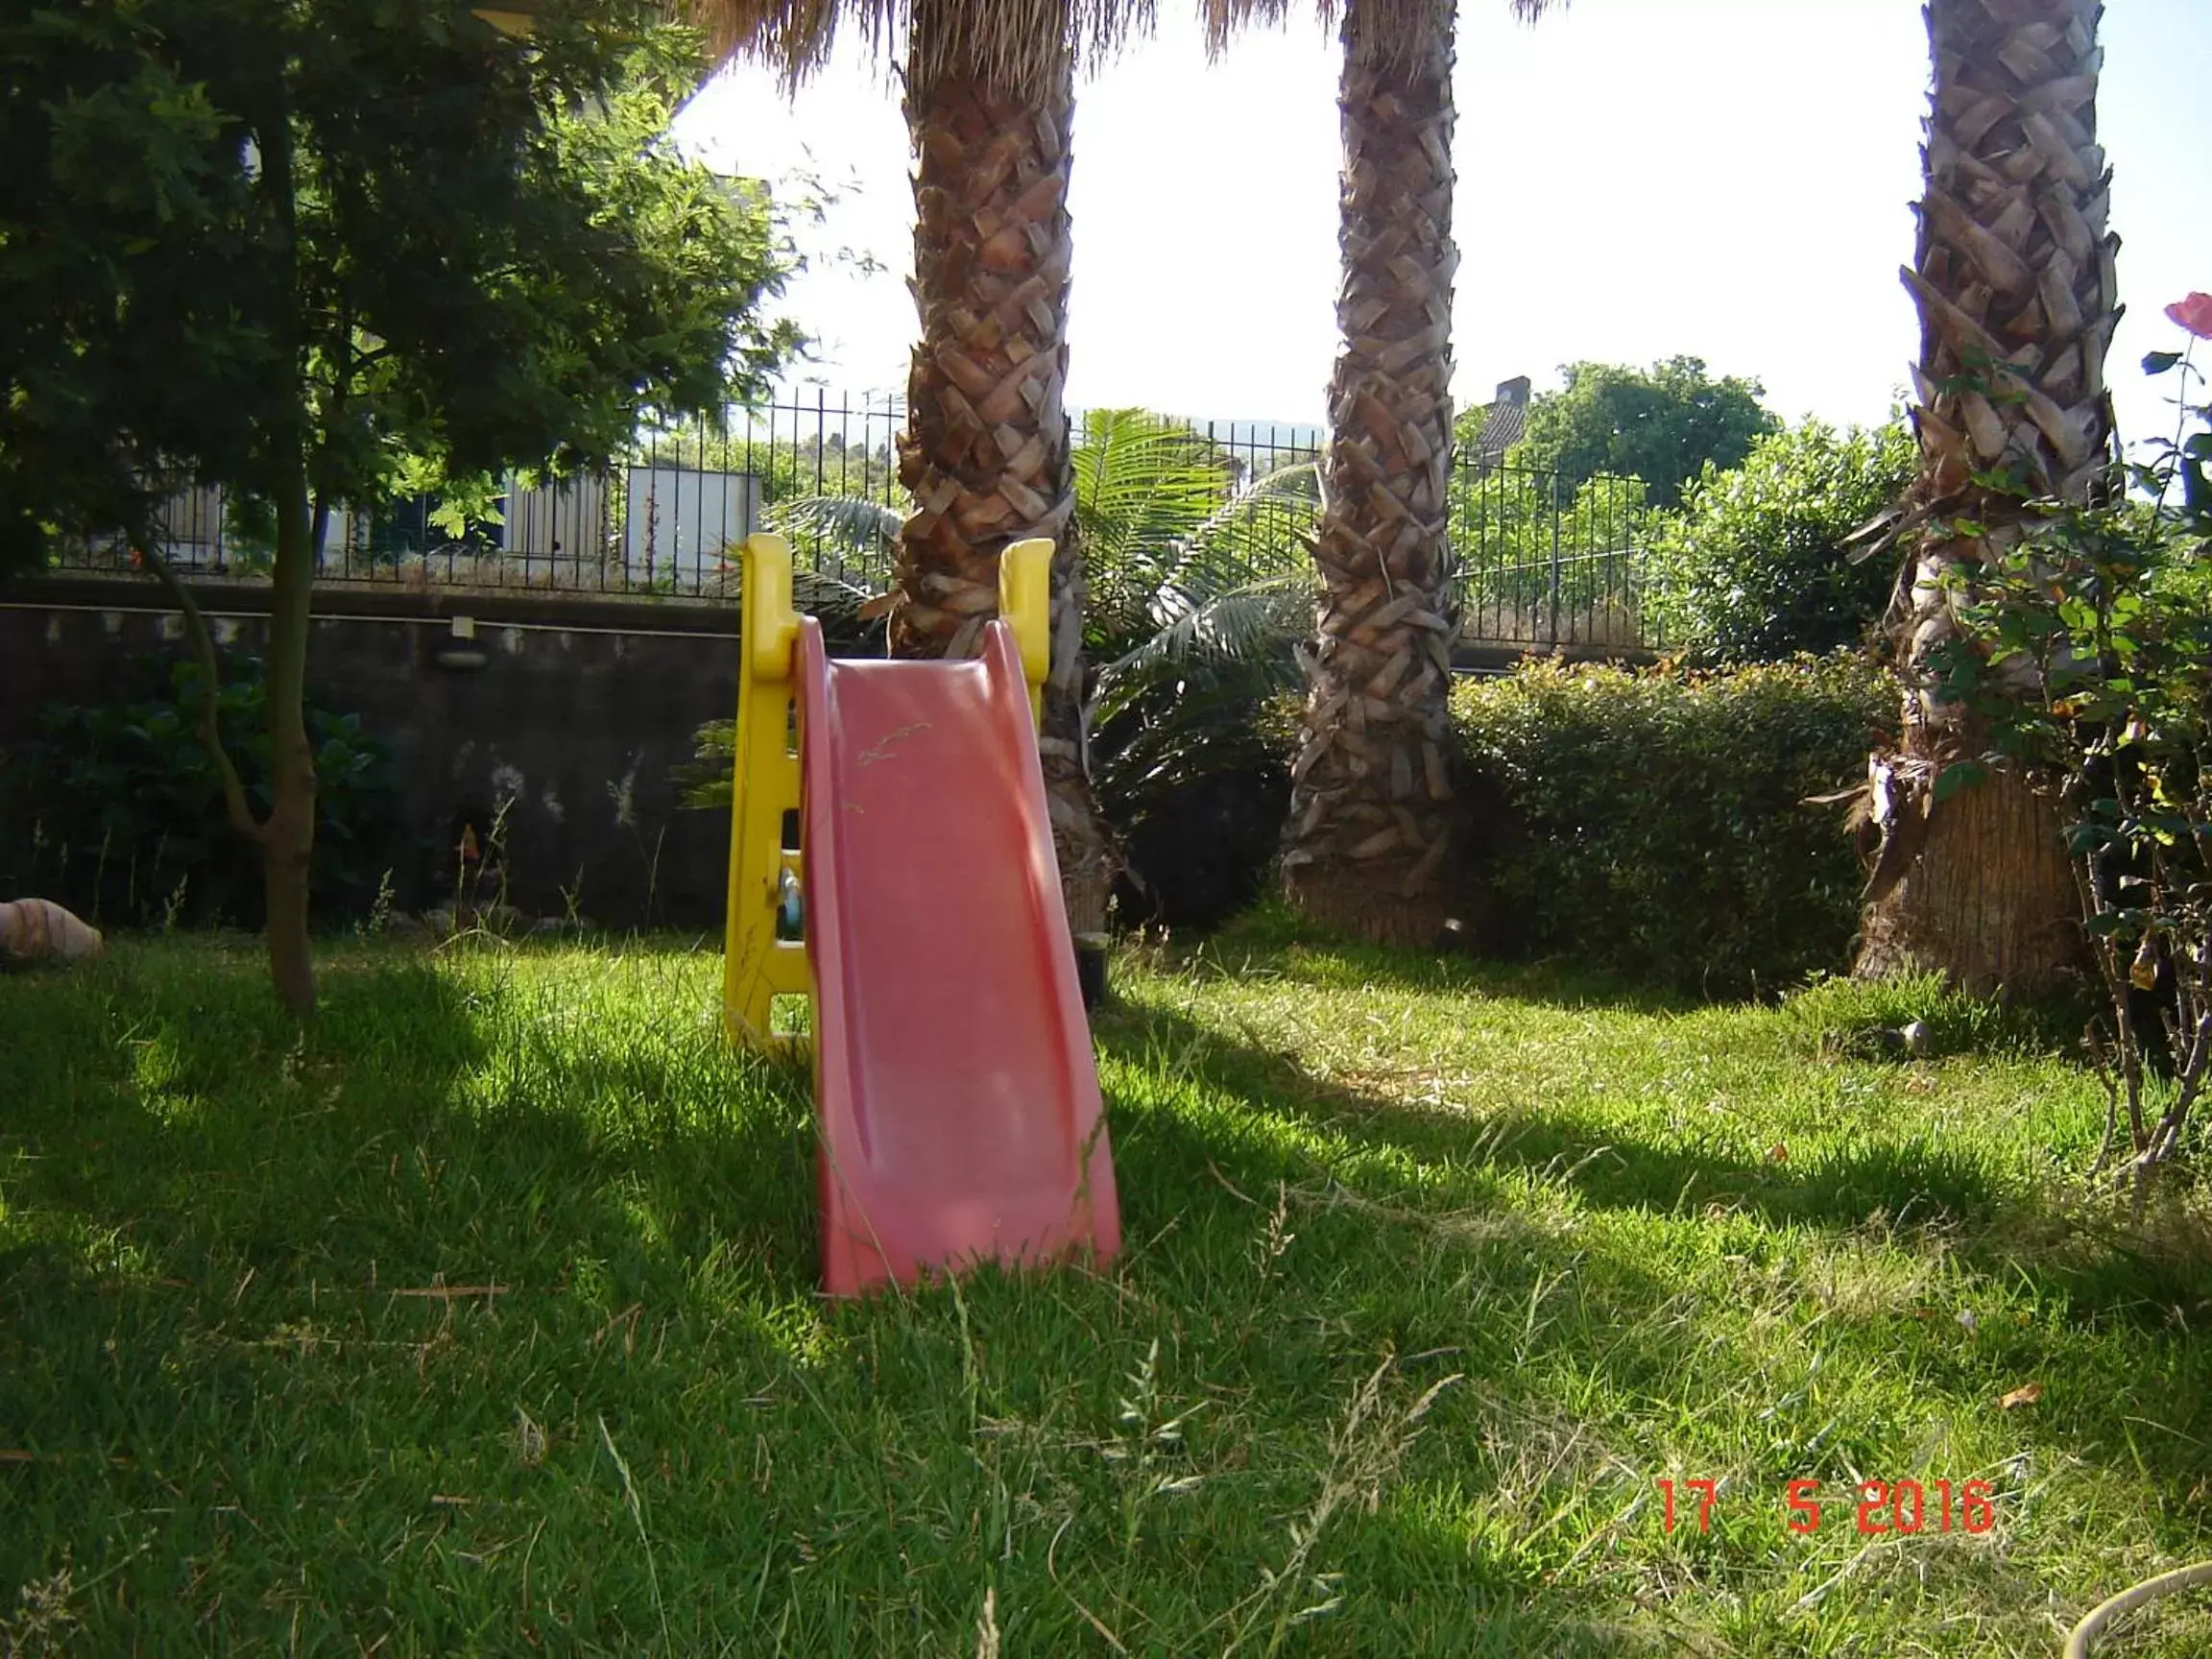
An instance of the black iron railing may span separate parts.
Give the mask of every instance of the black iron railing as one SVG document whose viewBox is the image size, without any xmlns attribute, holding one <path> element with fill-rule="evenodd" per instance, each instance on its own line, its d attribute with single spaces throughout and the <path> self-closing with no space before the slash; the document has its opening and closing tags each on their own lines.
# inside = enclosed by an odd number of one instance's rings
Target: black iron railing
<svg viewBox="0 0 2212 1659">
<path fill-rule="evenodd" d="M 329 512 L 319 552 L 322 582 L 718 600 L 736 597 L 736 550 L 749 533 L 773 528 L 792 540 L 803 580 L 871 593 L 887 586 L 898 524 L 912 506 L 898 479 L 897 438 L 905 421 L 902 405 L 816 396 L 727 410 L 720 418 L 647 434 L 613 468 L 563 478 L 509 477 L 496 496 L 465 504 L 420 493 Z M 1659 643 L 1640 603 L 1641 548 L 1647 517 L 1638 481 L 1599 476 L 1576 487 L 1551 473 L 1470 458 L 1455 468 L 1448 509 L 1467 641 L 1506 645 L 1636 649 Z M 1237 543 L 1255 577 L 1303 569 L 1321 492 L 1307 469 L 1318 469 L 1325 435 L 1315 428 L 1194 421 L 1190 431 L 1222 460 L 1223 502 L 1247 495 L 1251 512 Z M 156 526 L 160 550 L 184 574 L 252 582 L 267 578 L 272 532 L 217 489 L 184 489 L 169 499 Z M 52 561 L 59 569 L 129 569 L 134 557 L 123 542 L 95 541 L 59 548 Z"/>
</svg>

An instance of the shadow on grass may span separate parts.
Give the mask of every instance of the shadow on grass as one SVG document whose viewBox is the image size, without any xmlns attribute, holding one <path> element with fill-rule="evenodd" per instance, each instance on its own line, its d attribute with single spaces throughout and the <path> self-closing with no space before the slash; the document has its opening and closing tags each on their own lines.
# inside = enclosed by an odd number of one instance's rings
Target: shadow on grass
<svg viewBox="0 0 2212 1659">
<path fill-rule="evenodd" d="M 0 1649 L 14 1585 L 43 1580 L 65 1563 L 102 1595 L 76 1604 L 84 1651 L 276 1649 L 293 1636 L 316 1650 L 377 1631 L 415 1650 L 468 1651 L 495 1616 L 511 1635 L 530 1607 L 506 1577 L 447 1578 L 438 1538 L 496 1556 L 509 1513 L 562 1516 L 536 1565 L 607 1651 L 650 1619 L 646 1585 L 624 1578 L 619 1489 L 606 1480 L 599 1441 L 707 1460 L 723 1442 L 686 1404 L 700 1388 L 740 1394 L 781 1369 L 813 1314 L 812 1136 L 802 1078 L 726 1055 L 687 989 L 586 996 L 610 962 L 541 979 L 527 958 L 440 962 L 387 950 L 324 952 L 322 1011 L 303 1034 L 276 1009 L 254 951 L 197 940 L 123 945 L 98 969 L 0 983 L 0 1048 L 20 1083 L 0 1101 Z M 272 1586 L 312 1571 L 319 1588 L 279 1605 Z M 520 1424 L 541 1450 L 517 1452 Z"/>
<path fill-rule="evenodd" d="M 1840 1147 L 1791 1162 L 1786 1145 L 1759 1157 L 1642 1140 L 1566 1115 L 1519 1108 L 1479 1118 L 1366 1094 L 1310 1075 L 1289 1055 L 1252 1046 L 1179 1012 L 1120 1006 L 1098 1023 L 1101 1052 L 1142 1068 L 1174 1054 L 1192 1075 L 1241 1103 L 1254 1126 L 1272 1118 L 1322 1134 L 1355 1153 L 1382 1153 L 1382 1168 L 1440 1171 L 1493 1183 L 1518 1178 L 1555 1183 L 1594 1208 L 1688 1216 L 1716 1211 L 1747 1214 L 1773 1226 L 1800 1225 L 1833 1231 L 1938 1229 L 1950 1249 L 1979 1272 L 2023 1281 L 2042 1294 L 2065 1299 L 2081 1317 L 2115 1316 L 2152 1326 L 2212 1315 L 2212 1265 L 2102 1248 L 2070 1248 L 2086 1240 L 2052 1194 L 2024 1191 L 1969 1145 L 1950 1144 L 1924 1127 L 1864 1128 Z M 1255 1132 L 1243 1174 L 1262 1183 L 1341 1178 L 1335 1165 Z M 1381 1175 L 1368 1196 L 1382 1196 L 1392 1178 Z"/>
<path fill-rule="evenodd" d="M 427 960 L 389 956 L 325 967 L 321 1013 L 303 1034 L 289 1024 L 249 968 L 213 974 L 125 951 L 84 982 L 25 982 L 0 1025 L 35 1081 L 0 1121 L 11 1205 L 73 1237 L 22 1243 L 0 1259 L 0 1324 L 28 1332 L 35 1306 L 55 1294 L 53 1264 L 108 1256 L 127 1283 L 218 1271 L 248 1281 L 314 1281 L 340 1294 L 497 1284 L 517 1298 L 573 1289 L 582 1273 L 613 1304 L 678 1301 L 702 1256 L 757 1276 L 771 1298 L 804 1295 L 812 1283 L 811 1145 L 803 1077 L 722 1054 L 695 1030 L 652 1043 L 549 1019 L 496 974 L 453 974 Z"/>
<path fill-rule="evenodd" d="M 1650 1014 L 1681 1012 L 1709 1004 L 1699 999 L 1556 961 L 1502 961 L 1450 950 L 1425 953 L 1361 944 L 1314 926 L 1279 905 L 1265 905 L 1238 917 L 1223 927 L 1189 943 L 1172 942 L 1163 953 L 1166 971 L 1242 973 L 1257 964 L 1272 975 L 1349 991 L 1370 986 L 1525 1000 L 1573 1008 L 1601 1008 Z"/>
<path fill-rule="evenodd" d="M 2177 1272 L 2080 1243 L 2045 1202 L 1921 1133 L 1859 1142 L 1804 1167 L 1623 1140 L 1566 1118 L 1518 1112 L 1495 1126 L 1323 1086 L 1288 1062 L 1174 1012 L 1123 1006 L 1099 1022 L 1102 1052 L 1143 1069 L 1175 1054 L 1193 1094 L 1171 1105 L 1117 1103 L 1117 1151 L 1134 1249 L 1167 1260 L 1189 1240 L 1241 1235 L 1255 1260 L 1273 1235 L 1289 1230 L 1322 1261 L 1351 1262 L 1382 1238 L 1390 1274 L 1336 1275 L 1310 1330 L 1260 1321 L 1271 1353 L 1255 1383 L 1319 1357 L 1333 1336 L 1412 1355 L 1433 1350 L 1491 1389 L 1496 1414 L 1518 1422 L 1573 1421 L 1557 1391 L 1562 1377 L 1602 1377 L 1597 1392 L 1664 1401 L 1695 1376 L 1715 1394 L 1769 1384 L 1773 1358 L 1718 1353 L 1711 1297 L 1730 1295 L 1697 1265 L 1727 1250 L 1743 1295 L 1784 1325 L 1810 1317 L 1795 1245 L 1740 1231 L 1631 1248 L 1617 1230 L 1596 1233 L 1526 1203 L 1529 1177 L 1596 1209 L 1804 1227 L 1920 1255 L 1936 1273 L 1928 1289 L 1821 1306 L 1818 1347 L 1839 1377 L 1890 1375 L 1901 1399 L 1974 1416 L 2025 1377 L 2053 1376 L 2071 1396 L 2065 1410 L 2018 1424 L 2018 1440 L 2047 1448 L 2057 1468 L 2076 1457 L 2125 1478 L 2146 1473 L 2127 1424 L 2154 1423 L 2197 1441 L 2157 1473 L 2175 1501 L 2212 1474 L 2198 1398 L 2204 1373 L 2181 1333 L 2212 1315 L 2207 1273 Z M 1830 1469 L 1837 1456 L 1867 1468 L 1896 1458 L 1889 1423 L 1869 1423 L 1813 1453 L 1773 1431 L 1768 1484 Z M 1947 1298 L 1986 1293 L 2000 1307 L 2032 1309 L 2033 1321 L 1966 1341 Z M 1586 1479 L 1610 1481 L 1621 1466 L 1596 1456 Z M 2193 1548 L 2191 1527 L 2176 1519 L 2171 1547 Z M 1269 1220 L 1279 1191 L 1288 1196 L 1285 1219 Z M 1470 1322 L 1470 1300 L 1491 1310 Z"/>
<path fill-rule="evenodd" d="M 1714 1205 L 1748 1210 L 1773 1221 L 1852 1228 L 1876 1217 L 1891 1224 L 1988 1218 L 2008 1198 L 1978 1160 L 1919 1135 L 1858 1145 L 1809 1169 L 1792 1169 L 1786 1160 L 1752 1160 L 1661 1145 L 1599 1132 L 1575 1118 L 1521 1109 L 1479 1120 L 1455 1111 L 1423 1109 L 1313 1078 L 1286 1055 L 1248 1045 L 1177 1012 L 1123 1007 L 1099 1025 L 1102 1050 L 1137 1065 L 1152 1064 L 1162 1052 L 1204 1057 L 1192 1063 L 1208 1083 L 1264 1112 L 1319 1128 L 1357 1146 L 1392 1147 L 1427 1164 L 1465 1167 L 1474 1159 L 1496 1173 L 1529 1172 L 1558 1176 L 1593 1206 L 1690 1213 Z"/>
<path fill-rule="evenodd" d="M 11 1204 L 54 1218 L 57 1278 L 0 1273 L 0 1445 L 36 1447 L 39 1462 L 0 1468 L 20 1529 L 0 1527 L 0 1587 L 53 1569 L 60 1549 L 132 1591 L 86 1606 L 88 1650 L 123 1650 L 135 1618 L 176 1650 L 282 1646 L 307 1573 L 306 1647 L 392 1632 L 394 1649 L 469 1651 L 566 1609 L 542 1645 L 582 1652 L 651 1647 L 664 1593 L 675 1651 L 968 1651 L 987 1589 L 1009 1621 L 1009 1651 L 1092 1652 L 1103 1618 L 1139 1652 L 1220 1651 L 1257 1587 L 1273 1584 L 1334 1483 L 1309 1566 L 1347 1574 L 1340 1609 L 1297 1628 L 1296 1652 L 1612 1652 L 1658 1649 L 1612 1635 L 1637 1576 L 1585 1553 L 1671 1452 L 1705 1454 L 1744 1429 L 1798 1349 L 1716 1344 L 1732 1275 L 1563 1222 L 1515 1190 L 1545 1159 L 1595 1206 L 1664 1190 L 1680 1169 L 1651 1146 L 1584 1163 L 1573 1123 L 1541 1124 L 1552 1141 L 1472 1144 L 1467 1121 L 1322 1090 L 1289 1064 L 1178 1016 L 1125 1009 L 1101 1019 L 1129 1256 L 1107 1275 L 998 1276 L 837 1312 L 818 1356 L 747 1336 L 748 1304 L 812 1320 L 812 1140 L 803 1078 L 757 1073 L 680 1029 L 635 1029 L 670 1012 L 648 996 L 617 1022 L 584 988 L 380 959 L 330 967 L 325 1019 L 297 1050 L 257 977 L 152 957 L 69 990 L 49 980 L 19 1003 L 0 988 L 0 1046 L 35 1046 L 41 1080 L 24 1108 L 0 1107 L 0 1171 Z M 1957 1332 L 1840 1315 L 1818 1330 L 1831 1378 L 1885 1370 L 1963 1403 L 1988 1391 L 1944 1345 Z M 1838 1444 L 1867 1468 L 1894 1466 L 1923 1425 L 1901 1408 Z M 516 1286 L 495 1314 L 390 1298 L 443 1279 Z M 2151 1416 L 2155 1383 L 2119 1373 L 2099 1406 Z M 634 1461 L 656 1553 L 617 1482 L 600 1438 Z M 556 1441 L 541 1467 L 512 1451 L 521 1404 Z M 1789 1575 L 1715 1542 L 1712 1559 L 1733 1582 Z M 1756 1473 L 1768 1488 L 1804 1470 L 1788 1441 Z M 1385 1352 L 1401 1357 L 1364 1417 L 1354 1407 Z M 1288 1575 L 1281 1615 L 1334 1590 Z M 1188 1428 L 1173 1445 L 1143 1427 L 1173 1412 Z M 1670 1547 L 1631 1535 L 1623 1552 L 1647 1564 Z M 1841 1193 L 1798 1198 L 1841 1224 Z M 2160 1471 L 2178 1503 L 2189 1468 Z"/>
</svg>

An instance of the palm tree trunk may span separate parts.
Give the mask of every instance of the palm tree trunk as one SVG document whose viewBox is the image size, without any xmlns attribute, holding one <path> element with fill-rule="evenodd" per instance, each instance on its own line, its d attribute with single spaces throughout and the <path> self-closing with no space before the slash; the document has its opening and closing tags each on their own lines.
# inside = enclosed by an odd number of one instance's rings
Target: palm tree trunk
<svg viewBox="0 0 2212 1659">
<path fill-rule="evenodd" d="M 1962 706 L 1940 697 L 1929 669 L 1930 653 L 1959 637 L 1955 608 L 1963 579 L 2019 542 L 2032 517 L 2028 496 L 2088 500 L 2110 480 L 2113 421 L 2102 370 L 2117 314 L 2113 237 L 2106 228 L 2110 176 L 2094 132 L 2101 0 L 1932 0 L 1927 12 L 1936 72 L 1916 262 L 1903 274 L 1923 318 L 1914 417 L 1922 461 L 1909 508 L 1928 520 L 1892 607 L 1891 640 L 1906 689 L 1899 752 L 1875 757 L 1871 769 L 1887 806 L 1856 970 L 1862 976 L 1932 969 L 1975 991 L 2033 995 L 2054 983 L 2080 955 L 2079 895 L 2051 807 L 2019 774 L 2002 769 L 1936 805 L 1933 782 L 1951 763 L 1980 757 L 1987 743 Z"/>
<path fill-rule="evenodd" d="M 1447 521 L 1451 298 L 1456 255 L 1451 234 L 1453 96 L 1450 1 L 1350 0 L 1343 16 L 1340 348 L 1330 393 L 1334 438 L 1327 464 L 1327 496 L 1314 549 L 1321 583 L 1303 745 L 1295 762 L 1284 864 L 1286 896 L 1313 918 L 1384 943 L 1429 944 L 1444 919 L 1451 826 L 1450 653 L 1458 621 Z"/>
<path fill-rule="evenodd" d="M 1035 26 L 1056 28 L 1063 49 L 1040 94 L 998 91 L 987 74 L 989 55 L 948 38 L 978 30 L 973 0 L 915 0 L 905 106 L 918 157 L 915 290 L 922 329 L 910 374 L 908 430 L 900 437 L 901 478 L 918 503 L 902 535 L 889 638 L 897 656 L 968 656 L 997 608 L 998 554 L 1012 541 L 1040 535 L 1057 542 L 1051 572 L 1052 656 L 1041 747 L 1070 921 L 1079 936 L 1104 928 L 1111 860 L 1108 839 L 1090 788 L 1081 735 L 1082 554 L 1074 542 L 1070 423 L 1063 407 L 1071 227 L 1066 202 L 1070 161 L 1073 52 L 1064 2 Z"/>
</svg>

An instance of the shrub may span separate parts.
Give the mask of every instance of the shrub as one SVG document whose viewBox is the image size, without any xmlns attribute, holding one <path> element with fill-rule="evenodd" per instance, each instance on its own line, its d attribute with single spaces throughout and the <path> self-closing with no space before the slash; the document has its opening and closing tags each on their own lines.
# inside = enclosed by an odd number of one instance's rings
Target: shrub
<svg viewBox="0 0 2212 1659">
<path fill-rule="evenodd" d="M 1209 931 L 1262 897 L 1278 853 L 1289 798 L 1289 763 L 1297 749 L 1303 697 L 1282 686 L 1289 675 L 1248 664 L 1191 664 L 1182 677 L 1152 684 L 1124 709 L 1114 729 L 1094 739 L 1094 781 L 1100 806 L 1119 840 L 1128 869 L 1116 896 L 1122 920 Z"/>
<path fill-rule="evenodd" d="M 1689 489 L 1682 511 L 1660 517 L 1647 554 L 1648 605 L 1671 645 L 1696 660 L 1711 661 L 1775 661 L 1799 652 L 1823 652 L 1859 643 L 1886 609 L 1895 573 L 1893 559 L 1873 557 L 1854 566 L 1845 556 L 1845 540 L 1899 496 L 1911 475 L 1915 461 L 1912 438 L 1902 423 L 1841 432 L 1815 420 L 1759 439 L 1741 467 L 1725 472 L 1709 466 Z"/>
<path fill-rule="evenodd" d="M 1454 707 L 1485 854 L 1474 872 L 1491 899 L 1487 944 L 1573 959 L 1656 985 L 1718 996 L 1775 990 L 1841 961 L 1854 928 L 1863 876 L 1836 808 L 1806 802 L 1861 775 L 1880 727 L 1894 718 L 1896 696 L 1889 676 L 1856 657 L 1838 655 L 1706 674 L 1668 666 L 1638 672 L 1546 660 L 1456 690 Z"/>
<path fill-rule="evenodd" d="M 260 853 L 227 821 L 218 772 L 200 735 L 200 669 L 188 660 L 169 667 L 147 694 L 97 705 L 51 705 L 41 713 L 40 735 L 0 764 L 0 891 L 38 892 L 108 926 L 219 922 L 257 927 L 265 907 Z M 317 777 L 317 813 L 309 889 L 319 921 L 367 911 L 395 863 L 403 860 L 397 792 L 388 778 L 388 752 L 363 733 L 358 715 L 334 713 L 310 696 L 306 714 Z M 270 805 L 266 690 L 258 659 L 241 655 L 224 661 L 218 705 L 223 740 L 259 814 Z"/>
<path fill-rule="evenodd" d="M 2199 481 L 2176 516 L 2162 518 L 2145 504 L 2084 507 L 2040 502 L 2022 541 L 1985 561 L 1954 603 L 1963 633 L 1929 653 L 1941 686 L 1968 702 L 1995 741 L 2053 799 L 2075 867 L 2100 1003 L 2095 1041 L 2115 1114 L 2107 1122 L 2107 1152 L 2122 1106 L 2139 1196 L 2152 1170 L 2195 1149 L 2193 1123 L 2212 1070 L 2212 618 L 2202 555 L 2212 544 L 2212 494 Z M 1983 783 L 1989 756 L 1951 760 L 1929 789 L 1932 803 Z"/>
</svg>

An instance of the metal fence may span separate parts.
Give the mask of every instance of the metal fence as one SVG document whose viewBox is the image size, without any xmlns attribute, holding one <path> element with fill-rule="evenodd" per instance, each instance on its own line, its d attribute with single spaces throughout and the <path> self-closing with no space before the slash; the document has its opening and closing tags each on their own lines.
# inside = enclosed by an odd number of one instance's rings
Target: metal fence
<svg viewBox="0 0 2212 1659">
<path fill-rule="evenodd" d="M 898 524 L 911 505 L 898 480 L 896 445 L 903 406 L 817 397 L 731 409 L 718 420 L 648 434 L 609 469 L 552 481 L 514 475 L 480 513 L 421 494 L 330 512 L 318 555 L 322 582 L 733 601 L 737 593 L 736 550 L 749 533 L 773 528 L 791 539 L 803 579 L 872 592 L 887 587 Z M 1450 519 L 1467 641 L 1535 648 L 1637 649 L 1659 641 L 1639 602 L 1642 538 L 1647 521 L 1639 482 L 1601 476 L 1575 487 L 1551 474 L 1469 458 L 1452 479 Z M 1238 540 L 1254 576 L 1302 568 L 1319 497 L 1311 476 L 1323 451 L 1319 429 L 1206 421 L 1190 425 L 1191 438 L 1221 463 L 1223 506 L 1240 500 L 1249 511 Z M 177 568 L 202 577 L 265 580 L 273 535 L 216 489 L 192 489 L 171 496 L 157 523 L 158 545 Z M 64 547 L 54 561 L 60 569 L 127 569 L 132 557 L 119 541 Z"/>
<path fill-rule="evenodd" d="M 1660 644 L 1659 633 L 1641 602 L 1642 552 L 1649 517 L 1639 479 L 1598 475 L 1576 485 L 1553 472 L 1497 464 L 1459 467 L 1453 481 L 1451 524 L 1460 573 L 1464 638 L 1534 647 L 1560 644 L 1601 649 L 1643 649 Z"/>
<path fill-rule="evenodd" d="M 1468 456 L 1456 464 L 1449 488 L 1449 526 L 1462 613 L 1461 637 L 1471 643 L 1543 649 L 1561 644 L 1599 651 L 1652 649 L 1662 642 L 1655 621 L 1642 604 L 1643 549 L 1650 525 L 1643 483 L 1633 478 L 1599 475 L 1579 483 L 1553 472 Z M 1206 423 L 1192 430 L 1229 459 L 1239 489 L 1288 468 L 1319 463 L 1323 437 L 1312 429 Z M 1277 535 L 1259 539 L 1265 544 L 1279 544 L 1292 560 L 1306 557 L 1298 536 L 1312 528 L 1279 497 L 1265 507 Z"/>
<path fill-rule="evenodd" d="M 347 505 L 329 513 L 318 551 L 318 579 L 326 583 L 529 589 L 606 595 L 735 598 L 735 553 L 747 535 L 770 525 L 776 505 L 840 497 L 890 506 L 899 497 L 894 443 L 903 418 L 901 408 L 824 398 L 731 409 L 718 420 L 646 434 L 613 468 L 560 479 L 510 475 L 490 502 L 447 502 L 433 494 L 401 495 L 368 506 Z M 168 498 L 156 518 L 156 544 L 179 570 L 213 578 L 265 579 L 272 563 L 274 532 L 218 489 L 186 489 Z M 119 541 L 94 541 L 61 548 L 53 561 L 61 569 L 122 569 L 132 565 L 131 550 Z M 852 555 L 809 537 L 823 573 L 878 586 L 888 560 Z"/>
</svg>

